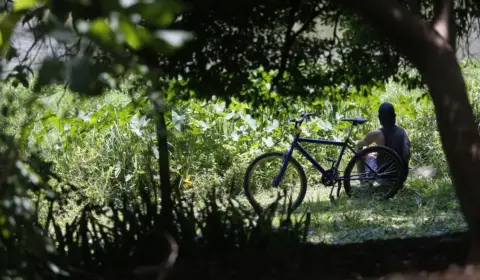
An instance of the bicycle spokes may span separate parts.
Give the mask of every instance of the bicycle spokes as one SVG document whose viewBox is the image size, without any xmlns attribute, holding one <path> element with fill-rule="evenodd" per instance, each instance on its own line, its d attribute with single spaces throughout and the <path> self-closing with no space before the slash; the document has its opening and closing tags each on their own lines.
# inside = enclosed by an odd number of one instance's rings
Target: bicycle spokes
<svg viewBox="0 0 480 280">
<path fill-rule="evenodd" d="M 384 196 L 395 186 L 400 182 L 400 173 L 398 169 L 401 168 L 395 159 L 392 154 L 375 151 L 377 152 L 365 155 L 356 162 L 356 170 L 352 171 L 352 175 L 350 175 L 350 183 L 352 190 L 358 194 L 363 192 L 363 195 Z"/>
<path fill-rule="evenodd" d="M 283 208 L 283 204 L 291 198 L 295 199 L 299 194 L 301 187 L 301 183 L 298 171 L 293 164 L 288 164 L 284 167 L 284 163 L 282 157 L 268 157 L 257 163 L 252 170 L 249 180 L 249 191 L 254 195 L 257 202 L 264 209 L 277 202 L 279 211 Z"/>
<path fill-rule="evenodd" d="M 288 166 L 288 161 L 285 161 L 280 168 L 278 173 L 273 180 L 272 185 L 274 187 L 278 187 L 281 182 L 282 179 Z"/>
</svg>

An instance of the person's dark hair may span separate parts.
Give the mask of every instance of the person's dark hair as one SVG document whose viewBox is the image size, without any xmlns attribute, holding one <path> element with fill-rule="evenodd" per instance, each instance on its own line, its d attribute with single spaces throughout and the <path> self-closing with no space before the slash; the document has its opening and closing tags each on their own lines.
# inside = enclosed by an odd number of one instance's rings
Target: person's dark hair
<svg viewBox="0 0 480 280">
<path fill-rule="evenodd" d="M 394 107 L 390 102 L 385 102 L 380 105 L 380 106 L 378 110 L 378 117 L 381 125 L 386 128 L 393 127 L 396 123 L 396 116 Z"/>
</svg>

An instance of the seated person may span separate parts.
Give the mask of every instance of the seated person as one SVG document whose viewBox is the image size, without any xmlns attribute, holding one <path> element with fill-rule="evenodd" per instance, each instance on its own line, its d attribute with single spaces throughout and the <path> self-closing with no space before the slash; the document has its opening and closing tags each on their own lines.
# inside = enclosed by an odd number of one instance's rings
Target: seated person
<svg viewBox="0 0 480 280">
<path fill-rule="evenodd" d="M 405 129 L 397 125 L 396 124 L 396 116 L 394 106 L 388 102 L 383 102 L 378 109 L 378 117 L 382 128 L 368 132 L 364 139 L 357 142 L 356 147 L 357 149 L 361 149 L 366 146 L 368 146 L 374 142 L 378 145 L 386 146 L 394 150 L 401 158 L 404 168 L 404 178 L 402 178 L 402 184 L 406 181 L 409 170 L 409 163 L 411 154 L 410 151 L 410 141 L 407 133 Z M 372 169 L 376 166 L 375 161 L 373 158 L 366 159 Z M 362 164 L 357 164 L 357 166 L 359 173 L 364 173 L 366 167 Z"/>
</svg>

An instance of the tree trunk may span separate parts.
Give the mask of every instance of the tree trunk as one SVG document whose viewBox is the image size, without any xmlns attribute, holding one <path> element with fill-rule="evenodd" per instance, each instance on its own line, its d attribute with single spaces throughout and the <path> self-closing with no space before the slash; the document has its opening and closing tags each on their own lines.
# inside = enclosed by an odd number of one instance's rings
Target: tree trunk
<svg viewBox="0 0 480 280">
<path fill-rule="evenodd" d="M 157 137 L 157 143 L 159 154 L 159 158 L 161 202 L 161 210 L 160 215 L 168 233 L 174 234 L 172 231 L 173 227 L 173 211 L 172 188 L 170 181 L 169 156 L 166 124 L 164 115 L 165 113 L 165 108 L 164 99 L 161 93 L 160 93 L 154 89 L 150 95 L 150 99 L 154 106 L 155 112 L 156 131 Z"/>
<path fill-rule="evenodd" d="M 478 181 L 477 174 L 480 169 L 480 136 L 474 122 L 474 115 L 468 99 L 464 80 L 454 51 L 455 47 L 448 43 L 455 37 L 450 28 L 436 29 L 442 25 L 435 21 L 433 26 L 417 17 L 416 17 L 397 1 L 393 0 L 385 0 L 379 1 L 367 0 L 365 1 L 341 1 L 348 6 L 359 12 L 390 40 L 418 69 L 429 89 L 435 108 L 437 123 L 443 147 L 461 208 L 469 227 L 471 246 L 468 262 L 480 263 L 480 192 L 480 181 Z M 454 2 L 450 0 L 444 0 L 439 3 L 448 9 Z M 452 21 L 447 18 L 442 24 L 448 24 Z"/>
</svg>

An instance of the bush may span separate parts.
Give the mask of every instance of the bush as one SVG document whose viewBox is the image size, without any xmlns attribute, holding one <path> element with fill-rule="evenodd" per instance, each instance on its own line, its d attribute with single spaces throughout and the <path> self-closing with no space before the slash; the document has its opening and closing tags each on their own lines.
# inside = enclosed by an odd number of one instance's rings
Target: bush
<svg viewBox="0 0 480 280">
<path fill-rule="evenodd" d="M 55 275 L 62 272 L 52 260 L 55 251 L 54 244 L 47 238 L 38 222 L 37 208 L 32 199 L 32 194 L 51 193 L 46 184 L 49 165 L 34 156 L 23 158 L 17 153 L 18 149 L 13 138 L 0 133 L 0 278 L 5 279 L 14 279 L 18 277 L 25 279 L 35 279 L 42 275 L 53 279 Z M 40 171 L 34 173 L 32 169 Z"/>
<path fill-rule="evenodd" d="M 53 238 L 57 243 L 57 253 L 55 261 L 72 275 L 80 277 L 99 277 L 110 279 L 131 279 L 137 274 L 149 271 L 149 267 L 157 267 L 156 271 L 167 268 L 163 261 L 169 258 L 176 257 L 178 253 L 175 248 L 180 248 L 179 257 L 214 254 L 230 254 L 238 250 L 252 249 L 261 250 L 276 246 L 305 242 L 309 224 L 309 216 L 301 220 L 291 221 L 290 215 L 285 215 L 281 227 L 275 226 L 271 212 L 256 218 L 250 211 L 237 204 L 233 199 L 221 204 L 214 191 L 208 193 L 198 202 L 194 196 L 188 196 L 178 193 L 175 200 L 175 227 L 173 232 L 167 232 L 165 223 L 161 220 L 160 207 L 153 191 L 155 185 L 149 185 L 147 176 L 141 176 L 139 188 L 142 194 L 140 201 L 124 193 L 121 204 L 96 205 L 92 204 L 86 205 L 72 223 L 68 223 L 63 228 L 52 218 L 51 223 L 54 230 Z"/>
</svg>

